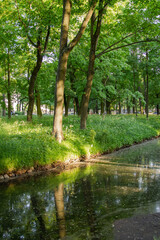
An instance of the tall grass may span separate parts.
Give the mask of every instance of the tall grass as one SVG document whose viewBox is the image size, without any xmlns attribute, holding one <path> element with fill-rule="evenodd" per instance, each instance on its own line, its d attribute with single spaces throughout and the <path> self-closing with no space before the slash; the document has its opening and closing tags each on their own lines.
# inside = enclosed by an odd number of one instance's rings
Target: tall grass
<svg viewBox="0 0 160 240">
<path fill-rule="evenodd" d="M 150 116 L 148 121 L 143 115 L 136 117 L 132 115 L 100 116 L 93 115 L 88 117 L 86 130 L 79 130 L 80 120 L 78 116 L 70 116 L 63 119 L 63 128 L 65 140 L 60 145 L 51 135 L 53 119 L 51 116 L 45 116 L 41 119 L 34 116 L 32 124 L 26 122 L 26 116 L 21 116 L 13 117 L 10 121 L 6 118 L 0 118 L 0 173 L 24 168 L 26 169 L 38 165 L 43 165 L 52 163 L 58 161 L 58 160 L 63 161 L 70 159 L 75 159 L 84 156 L 88 156 L 94 154 L 112 151 L 120 147 L 131 145 L 136 142 L 140 142 L 145 139 L 149 139 L 152 137 L 160 135 L 160 117 L 156 116 Z"/>
</svg>

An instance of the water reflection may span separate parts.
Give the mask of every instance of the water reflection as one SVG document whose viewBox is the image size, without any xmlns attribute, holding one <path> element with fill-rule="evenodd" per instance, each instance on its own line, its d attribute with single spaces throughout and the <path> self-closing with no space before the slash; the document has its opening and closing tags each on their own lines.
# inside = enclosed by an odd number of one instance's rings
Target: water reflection
<svg viewBox="0 0 160 240">
<path fill-rule="evenodd" d="M 11 239 L 34 239 L 50 240 L 55 239 L 101 239 L 114 240 L 114 224 L 116 220 L 142 214 L 146 214 L 160 212 L 160 173 L 158 166 L 160 159 L 157 154 L 160 150 L 159 140 L 136 147 L 130 149 L 115 153 L 107 157 L 106 164 L 104 156 L 98 159 L 103 160 L 102 164 L 96 164 L 87 168 L 73 170 L 56 176 L 51 175 L 25 180 L 22 182 L 15 182 L 1 185 L 0 192 L 0 239 L 10 240 Z M 153 166 L 150 165 L 153 161 Z M 148 150 L 146 155 L 146 148 Z"/>
</svg>

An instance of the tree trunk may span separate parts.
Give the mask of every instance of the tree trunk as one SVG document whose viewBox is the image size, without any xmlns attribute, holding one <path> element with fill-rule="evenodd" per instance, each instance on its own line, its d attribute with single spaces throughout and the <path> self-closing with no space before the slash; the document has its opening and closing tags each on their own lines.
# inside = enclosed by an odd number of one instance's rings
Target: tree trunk
<svg viewBox="0 0 160 240">
<path fill-rule="evenodd" d="M 121 114 L 121 102 L 119 100 L 119 114 Z"/>
<path fill-rule="evenodd" d="M 52 135 L 56 137 L 57 141 L 60 142 L 63 140 L 62 123 L 63 113 L 63 109 L 64 89 L 64 85 L 65 77 L 67 69 L 67 63 L 69 55 L 72 50 L 77 44 L 82 36 L 93 13 L 94 9 L 96 5 L 96 1 L 93 1 L 93 3 L 90 8 L 86 16 L 83 21 L 81 26 L 77 34 L 73 40 L 67 45 L 68 37 L 69 26 L 71 10 L 71 0 L 63 0 L 63 16 L 61 28 L 60 48 L 59 59 L 56 82 L 55 95 L 54 117 Z"/>
<path fill-rule="evenodd" d="M 64 93 L 64 98 L 65 112 L 65 116 L 68 116 L 68 112 L 70 101 L 70 96 L 68 96 L 66 97 Z"/>
<path fill-rule="evenodd" d="M 82 97 L 81 112 L 81 122 L 80 127 L 81 129 L 85 129 L 86 127 L 86 123 L 88 112 L 87 114 L 88 109 L 89 101 L 91 90 L 93 80 L 94 72 L 95 55 L 95 50 L 96 52 L 95 45 L 95 44 L 92 46 L 91 47 L 89 61 L 88 73 L 87 80 L 87 84 L 84 92 L 85 92 Z"/>
<path fill-rule="evenodd" d="M 104 102 L 105 101 L 101 100 L 101 115 L 105 114 L 104 113 L 104 106 L 105 108 Z"/>
<path fill-rule="evenodd" d="M 37 77 L 39 71 L 42 63 L 43 57 L 41 53 L 41 49 L 39 45 L 39 48 L 37 50 L 37 61 L 36 65 L 33 70 L 30 78 L 29 87 L 28 93 L 29 101 L 27 115 L 27 121 L 32 121 L 32 116 L 34 105 L 34 92 L 35 84 Z"/>
<path fill-rule="evenodd" d="M 8 84 L 7 91 L 8 105 L 8 116 L 9 120 L 11 117 L 11 91 L 10 86 L 11 88 L 10 84 L 11 86 L 10 72 L 10 54 L 8 49 Z"/>
<path fill-rule="evenodd" d="M 37 112 L 37 116 L 40 117 L 42 117 L 41 105 L 40 94 L 38 88 L 37 87 L 35 88 L 36 100 Z"/>
<path fill-rule="evenodd" d="M 98 113 L 98 100 L 97 98 L 96 102 L 95 111 L 97 115 Z M 89 111 L 88 110 L 88 112 L 89 112 Z"/>
<path fill-rule="evenodd" d="M 160 110 L 159 109 L 159 104 L 157 104 L 156 107 L 157 111 L 157 115 L 159 115 Z M 159 94 L 156 95 L 158 100 L 159 97 Z"/>
<path fill-rule="evenodd" d="M 94 70 L 95 56 L 98 40 L 100 33 L 102 18 L 103 14 L 103 10 L 102 3 L 103 5 L 103 0 L 99 0 L 99 10 L 97 18 L 97 24 L 95 32 L 94 31 L 94 25 L 96 22 L 96 18 L 95 11 L 93 14 L 91 18 L 91 43 L 89 59 L 88 71 L 87 78 L 87 82 L 84 93 L 82 97 L 81 112 L 81 120 L 80 127 L 81 129 L 85 129 L 86 127 L 87 113 L 89 102 L 89 101 L 91 90 L 93 79 L 94 74 Z"/>
<path fill-rule="evenodd" d="M 63 111 L 64 93 L 64 84 L 67 68 L 67 63 L 69 55 L 69 52 L 64 52 L 62 56 L 60 56 L 59 65 L 58 67 L 56 84 L 55 97 L 54 115 L 54 122 L 52 134 L 56 137 L 57 141 L 60 142 L 62 141 L 64 137 L 63 136 L 62 125 Z"/>
<path fill-rule="evenodd" d="M 148 97 L 149 91 L 148 87 L 149 89 L 149 81 L 148 66 L 148 51 L 146 48 L 146 106 L 145 111 L 146 109 L 146 116 L 148 120 L 148 115 L 149 111 L 148 107 L 149 103 L 148 101 L 149 101 Z"/>
<path fill-rule="evenodd" d="M 130 107 L 131 106 L 127 105 L 127 113 L 130 114 Z"/>
<path fill-rule="evenodd" d="M 106 100 L 106 110 L 107 114 L 111 114 L 110 105 L 111 103 L 110 102 Z"/>
<path fill-rule="evenodd" d="M 2 109 L 2 116 L 4 116 L 5 118 L 6 114 L 6 109 L 5 98 L 5 94 L 3 94 L 3 98 Z"/>
<path fill-rule="evenodd" d="M 78 97 L 75 97 L 76 111 L 78 116 L 80 116 L 81 113 L 79 103 Z"/>
</svg>

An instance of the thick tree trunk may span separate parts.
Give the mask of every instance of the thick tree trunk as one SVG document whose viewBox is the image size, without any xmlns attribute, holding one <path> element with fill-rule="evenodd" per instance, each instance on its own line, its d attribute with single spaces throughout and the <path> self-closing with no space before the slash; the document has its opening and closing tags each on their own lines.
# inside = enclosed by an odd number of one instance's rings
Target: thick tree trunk
<svg viewBox="0 0 160 240">
<path fill-rule="evenodd" d="M 11 85 L 10 72 L 10 54 L 8 49 L 8 82 L 7 91 L 8 105 L 8 116 L 9 120 L 11 117 L 11 88 L 10 90 Z"/>
<path fill-rule="evenodd" d="M 38 88 L 37 87 L 35 88 L 36 100 L 37 112 L 37 116 L 40 117 L 42 117 L 41 105 L 40 94 Z"/>
<path fill-rule="evenodd" d="M 35 84 L 37 77 L 39 71 L 42 63 L 43 57 L 41 53 L 41 49 L 40 46 L 37 50 L 37 61 L 36 65 L 33 70 L 30 78 L 29 87 L 28 93 L 29 101 L 27 115 L 27 121 L 32 121 L 32 116 L 34 105 L 34 94 Z"/>
<path fill-rule="evenodd" d="M 77 44 L 82 36 L 93 13 L 94 9 L 96 5 L 96 1 L 93 1 L 93 3 L 84 19 L 82 24 L 77 34 L 73 40 L 67 45 L 68 37 L 69 26 L 71 10 L 71 0 L 63 0 L 63 16 L 61 28 L 60 48 L 59 61 L 57 73 L 56 84 L 55 93 L 55 97 L 54 118 L 52 135 L 56 137 L 57 141 L 60 142 L 63 140 L 62 123 L 63 113 L 63 109 L 64 89 L 64 85 L 65 77 L 67 69 L 67 63 L 69 55 L 72 50 Z"/>
<path fill-rule="evenodd" d="M 62 56 L 60 56 L 58 71 L 56 83 L 55 98 L 54 115 L 54 121 L 53 130 L 52 134 L 55 136 L 59 143 L 60 142 L 62 141 L 64 137 L 63 138 L 62 124 L 63 112 L 64 94 L 64 84 L 67 68 L 67 63 L 69 55 L 69 52 L 64 52 Z"/>
</svg>

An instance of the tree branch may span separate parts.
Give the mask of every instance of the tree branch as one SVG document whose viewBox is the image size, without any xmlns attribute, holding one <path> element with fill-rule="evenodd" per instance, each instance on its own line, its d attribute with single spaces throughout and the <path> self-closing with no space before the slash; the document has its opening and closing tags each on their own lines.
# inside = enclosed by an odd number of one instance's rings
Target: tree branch
<svg viewBox="0 0 160 240">
<path fill-rule="evenodd" d="M 98 58 L 102 55 L 109 52 L 119 49 L 125 47 L 133 45 L 140 43 L 151 42 L 156 42 L 160 43 L 160 40 L 156 39 L 145 39 L 147 40 L 143 40 L 134 42 L 124 45 L 118 46 L 120 47 L 113 48 L 109 50 L 106 50 L 96 55 L 96 58 Z"/>
<path fill-rule="evenodd" d="M 76 45 L 78 43 L 84 32 L 91 17 L 94 11 L 96 5 L 96 1 L 94 1 L 94 2 L 90 8 L 85 18 L 84 19 L 82 24 L 77 34 L 73 40 L 69 43 L 68 48 L 67 46 L 68 51 L 71 51 Z"/>
<path fill-rule="evenodd" d="M 44 47 L 43 53 L 45 53 L 45 51 L 46 51 L 49 38 L 50 32 L 50 26 L 49 24 L 46 37 Z"/>
<path fill-rule="evenodd" d="M 32 45 L 36 48 L 38 47 L 31 39 L 29 35 L 28 34 L 28 30 L 27 32 L 28 27 L 27 26 L 23 21 L 21 17 L 17 3 L 17 1 L 15 0 L 15 2 L 17 9 L 19 19 L 23 26 L 24 26 L 26 34 L 27 34 L 28 39 Z"/>
<path fill-rule="evenodd" d="M 97 58 L 104 54 L 106 51 L 107 53 L 107 50 L 116 45 L 127 38 L 135 34 L 136 33 L 132 33 L 124 37 L 120 40 L 111 45 L 95 56 L 97 57 Z"/>
</svg>

